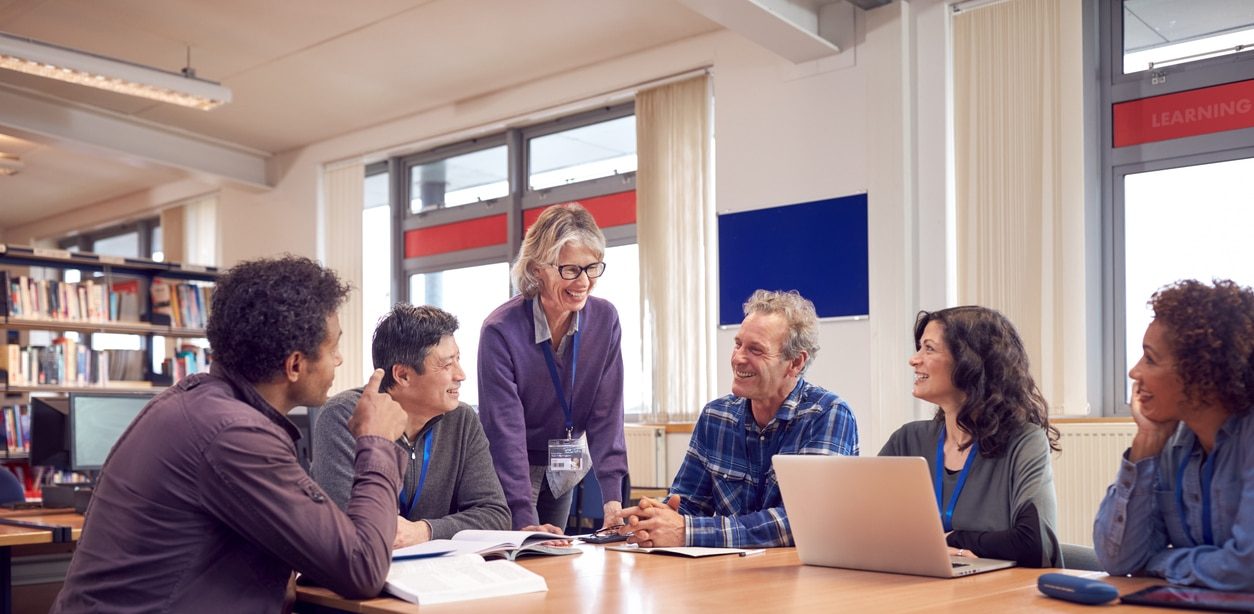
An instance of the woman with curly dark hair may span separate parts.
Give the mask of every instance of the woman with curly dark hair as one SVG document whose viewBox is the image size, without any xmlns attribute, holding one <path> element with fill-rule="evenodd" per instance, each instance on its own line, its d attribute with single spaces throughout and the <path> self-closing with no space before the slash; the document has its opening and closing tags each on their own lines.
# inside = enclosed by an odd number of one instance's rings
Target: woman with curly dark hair
<svg viewBox="0 0 1254 614">
<path fill-rule="evenodd" d="M 1061 567 L 1061 550 L 1055 533 L 1056 501 L 1049 453 L 1058 449 L 1058 431 L 1048 424 L 1047 405 L 1030 374 L 1028 357 L 1020 336 L 1006 317 L 994 310 L 973 305 L 920 313 L 915 324 L 916 353 L 908 360 L 915 373 L 913 396 L 939 406 L 933 419 L 908 423 L 893 434 L 880 452 L 880 456 L 922 456 L 927 458 L 934 477 L 938 505 L 952 555 L 1013 560 L 1027 567 Z"/>
<path fill-rule="evenodd" d="M 1168 582 L 1235 591 L 1254 591 L 1254 423 L 1250 400 L 1254 390 L 1254 290 L 1226 280 L 1217 280 L 1211 285 L 1188 279 L 1160 289 L 1149 301 L 1155 315 L 1144 335 L 1142 357 L 1128 374 L 1134 383 L 1131 412 L 1138 429 L 1100 508 L 1093 531 L 1097 558 L 1112 575 L 1139 574 L 1164 577 Z"/>
</svg>

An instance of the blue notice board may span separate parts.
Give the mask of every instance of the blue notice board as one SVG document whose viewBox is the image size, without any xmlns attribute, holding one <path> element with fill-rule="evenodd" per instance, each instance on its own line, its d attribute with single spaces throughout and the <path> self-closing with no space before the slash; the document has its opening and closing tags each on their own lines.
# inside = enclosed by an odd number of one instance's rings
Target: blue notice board
<svg viewBox="0 0 1254 614">
<path fill-rule="evenodd" d="M 868 264 L 867 194 L 849 196 L 743 212 L 718 215 L 719 265 L 719 325 L 736 325 L 743 320 L 742 305 L 756 289 L 795 290 L 813 302 L 820 318 L 869 315 Z"/>
</svg>

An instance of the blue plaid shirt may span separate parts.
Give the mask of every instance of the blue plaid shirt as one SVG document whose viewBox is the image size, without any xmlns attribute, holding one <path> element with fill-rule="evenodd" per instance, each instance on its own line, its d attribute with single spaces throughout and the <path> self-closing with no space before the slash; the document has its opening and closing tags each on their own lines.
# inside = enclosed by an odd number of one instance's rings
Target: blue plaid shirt
<svg viewBox="0 0 1254 614">
<path fill-rule="evenodd" d="M 793 539 L 770 458 L 775 454 L 859 455 L 857 425 L 849 406 L 835 394 L 800 379 L 767 426 L 760 428 L 752 417 L 747 399 L 730 395 L 714 400 L 705 406 L 695 426 L 690 446 L 669 494 L 680 495 L 680 514 L 685 515 L 685 544 L 692 546 L 723 547 L 758 547 L 793 546 Z"/>
</svg>

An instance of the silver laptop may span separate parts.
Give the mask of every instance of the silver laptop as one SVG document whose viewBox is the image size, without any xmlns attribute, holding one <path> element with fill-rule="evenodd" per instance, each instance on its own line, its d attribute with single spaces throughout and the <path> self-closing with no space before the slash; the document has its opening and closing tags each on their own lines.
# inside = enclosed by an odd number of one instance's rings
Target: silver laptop
<svg viewBox="0 0 1254 614">
<path fill-rule="evenodd" d="M 921 457 L 865 457 L 798 455 L 775 455 L 773 463 L 799 557 L 804 564 L 947 578 L 1012 567 L 1013 561 L 949 556 L 926 460 Z"/>
</svg>

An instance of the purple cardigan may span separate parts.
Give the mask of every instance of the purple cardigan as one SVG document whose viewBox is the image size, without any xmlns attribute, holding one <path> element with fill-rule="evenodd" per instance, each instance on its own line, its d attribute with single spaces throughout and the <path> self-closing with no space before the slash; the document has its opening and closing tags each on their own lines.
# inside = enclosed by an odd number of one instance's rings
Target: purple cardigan
<svg viewBox="0 0 1254 614">
<path fill-rule="evenodd" d="M 529 465 L 547 466 L 548 440 L 565 437 L 564 414 L 548 371 L 541 343 L 536 345 L 532 311 L 523 296 L 517 294 L 488 315 L 482 327 L 478 358 L 479 415 L 488 439 L 496 471 L 512 514 L 514 529 L 539 522 L 531 494 Z M 606 300 L 590 296 L 580 315 L 580 348 L 573 407 L 574 436 L 586 432 L 595 474 L 606 502 L 619 499 L 627 467 L 624 435 L 623 378 L 620 323 L 615 308 Z M 564 386 L 569 386 L 571 343 L 555 358 Z"/>
</svg>

